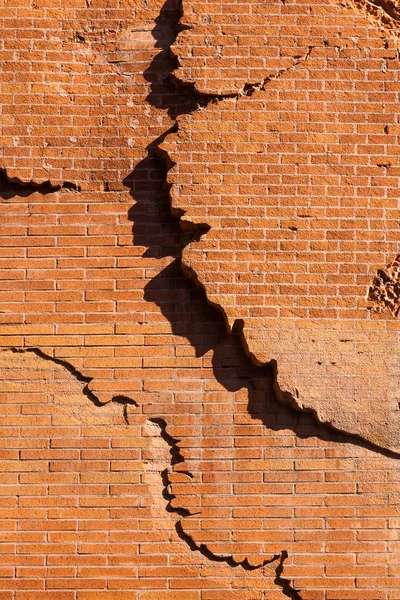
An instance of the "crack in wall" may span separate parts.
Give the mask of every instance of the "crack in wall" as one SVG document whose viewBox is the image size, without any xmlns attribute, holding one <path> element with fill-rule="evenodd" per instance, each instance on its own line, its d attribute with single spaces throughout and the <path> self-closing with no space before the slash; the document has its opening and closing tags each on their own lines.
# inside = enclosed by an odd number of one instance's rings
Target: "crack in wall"
<svg viewBox="0 0 400 600">
<path fill-rule="evenodd" d="M 63 367 L 68 371 L 80 382 L 86 384 L 82 390 L 83 395 L 87 397 L 94 406 L 98 408 L 102 408 L 108 404 L 100 401 L 98 397 L 90 388 L 90 384 L 94 378 L 83 375 L 79 370 L 66 360 L 57 358 L 45 353 L 39 348 L 24 348 L 11 347 L 0 350 L 0 352 L 10 351 L 16 354 L 33 353 L 44 360 L 52 362 Z M 124 395 L 118 395 L 111 397 L 110 402 L 116 403 L 123 406 L 123 414 L 125 423 L 129 424 L 128 407 L 129 405 L 138 408 L 139 404 L 133 399 Z"/>
<path fill-rule="evenodd" d="M 173 72 L 179 58 L 170 50 L 170 80 L 174 81 L 178 91 L 188 98 L 186 108 L 180 104 L 176 107 L 172 102 L 168 105 L 168 100 L 163 104 L 161 85 L 157 89 L 157 99 L 154 92 L 148 98 L 148 102 L 158 108 L 168 109 L 168 114 L 176 120 L 178 114 L 189 114 L 197 109 L 202 109 L 212 102 L 215 103 L 224 98 L 217 95 L 206 95 L 198 93 L 194 88 L 194 84 L 186 84 L 178 80 Z M 279 392 L 275 390 L 275 396 L 286 406 L 294 412 L 301 413 L 309 419 L 313 419 L 313 434 L 323 440 L 323 427 L 333 434 L 338 442 L 352 443 L 369 449 L 384 456 L 398 458 L 397 454 L 380 447 L 359 436 L 344 432 L 328 423 L 319 420 L 315 411 L 299 406 L 292 397 L 279 398 Z M 194 551 L 199 552 L 210 560 L 218 562 L 225 562 L 233 567 L 240 566 L 251 571 L 254 567 L 248 563 L 234 561 L 233 556 L 223 557 L 213 553 L 205 544 L 198 543 L 184 531 L 182 524 L 184 519 L 195 515 L 182 506 L 175 507 L 171 504 L 176 497 L 169 490 L 171 482 L 167 470 L 162 473 L 165 489 L 165 498 L 168 502 L 166 510 L 179 514 L 182 518 L 176 525 L 176 530 L 178 534 L 189 546 Z M 274 76 L 269 76 L 257 84 L 245 84 L 242 92 L 224 96 L 229 97 L 250 96 L 256 91 L 265 89 L 269 81 L 281 77 L 285 72 L 309 58 L 315 46 L 308 46 L 304 55 L 298 59 L 294 65 L 282 70 Z M 282 590 L 285 595 L 296 600 L 301 599 L 300 593 L 283 576 L 284 563 L 288 557 L 287 552 L 283 550 L 272 558 L 273 562 L 279 560 L 276 570 L 276 577 L 275 582 Z M 160 427 L 162 436 L 168 442 L 174 453 L 171 462 L 171 466 L 184 461 L 179 449 L 179 441 L 167 433 L 167 423 L 162 419 L 151 419 Z M 210 227 L 205 223 L 196 224 L 184 221 L 184 211 L 171 206 L 171 213 L 178 221 L 184 234 L 191 229 L 200 236 Z M 156 151 L 163 159 L 168 170 L 174 163 L 166 151 L 160 146 L 168 132 L 149 145 L 149 157 Z M 177 261 L 181 261 L 182 250 L 191 240 L 182 240 L 182 235 L 176 242 L 177 249 L 169 255 L 177 257 Z M 185 275 L 199 285 L 195 273 L 190 273 L 186 268 Z M 224 315 L 223 308 L 213 303 L 207 298 L 207 302 Z M 191 28 L 181 21 L 175 31 Z M 240 323 L 236 323 L 234 327 L 237 331 L 229 332 L 233 335 L 240 334 Z M 171 186 L 166 179 L 165 186 L 168 191 Z M 258 365 L 258 368 L 265 369 L 269 365 Z M 127 185 L 131 184 L 131 178 L 124 181 Z M 169 131 L 177 131 L 177 124 Z M 187 476 L 194 475 L 186 471 Z M 243 335 L 241 343 L 244 348 Z"/>
<path fill-rule="evenodd" d="M 171 78 L 175 83 L 177 87 L 182 89 L 186 93 L 190 89 L 191 93 L 198 96 L 198 108 L 204 108 L 212 103 L 216 103 L 229 98 L 239 98 L 245 96 L 251 96 L 257 91 L 265 91 L 269 82 L 279 79 L 281 76 L 297 67 L 300 63 L 307 61 L 311 54 L 315 46 L 307 46 L 304 54 L 298 57 L 290 66 L 280 69 L 275 73 L 267 76 L 257 83 L 245 83 L 242 88 L 234 92 L 228 93 L 208 93 L 203 91 L 197 90 L 195 82 L 184 82 L 172 73 Z M 171 49 L 171 53 L 175 60 L 179 67 L 179 57 Z"/>
<path fill-rule="evenodd" d="M 241 92 L 236 96 L 243 95 L 251 96 L 254 92 L 259 91 L 265 91 L 269 82 L 279 79 L 281 76 L 297 67 L 301 63 L 307 61 L 311 54 L 315 46 L 308 46 L 304 54 L 299 58 L 289 67 L 278 70 L 276 74 L 271 75 L 265 78 L 258 84 L 246 84 Z"/>
<path fill-rule="evenodd" d="M 269 559 L 262 561 L 258 564 L 250 564 L 247 558 L 240 561 L 235 560 L 233 556 L 225 556 L 214 553 L 204 543 L 198 544 L 184 529 L 182 522 L 185 518 L 195 516 L 200 513 L 193 513 L 182 506 L 172 506 L 171 502 L 177 498 L 170 490 L 171 483 L 168 471 L 166 468 L 161 475 L 164 487 L 163 496 L 168 503 L 166 507 L 167 512 L 172 512 L 181 516 L 183 518 L 175 523 L 175 528 L 178 535 L 189 547 L 194 552 L 198 552 L 210 561 L 224 563 L 233 568 L 240 567 L 247 571 L 254 571 L 274 563 L 279 560 L 279 562 L 275 570 L 276 576 L 274 581 L 278 586 L 282 588 L 284 595 L 295 600 L 301 600 L 299 593 L 291 584 L 289 580 L 282 577 L 284 567 L 284 563 L 288 557 L 287 551 L 285 550 Z M 171 464 L 172 469 L 177 465 L 186 462 L 180 451 L 179 444 L 180 440 L 170 435 L 167 430 L 168 426 L 167 422 L 161 418 L 150 418 L 149 421 L 158 425 L 162 439 L 170 446 Z M 187 476 L 192 479 L 194 474 L 187 470 L 179 470 L 178 472 Z"/>
<path fill-rule="evenodd" d="M 9 199 L 17 196 L 22 197 L 26 197 L 36 193 L 44 195 L 55 193 L 63 189 L 75 192 L 80 192 L 81 190 L 80 186 L 72 182 L 66 181 L 61 184 L 53 185 L 50 180 L 43 182 L 36 182 L 32 180 L 28 181 L 24 181 L 16 177 L 9 177 L 5 168 L 0 168 L 0 198 Z"/>
<path fill-rule="evenodd" d="M 252 391 L 256 389 L 251 378 L 271 378 L 275 399 L 279 405 L 287 409 L 294 415 L 300 415 L 309 420 L 309 424 L 314 428 L 313 435 L 323 440 L 327 439 L 324 435 L 325 428 L 332 433 L 336 442 L 357 445 L 387 458 L 400 459 L 400 453 L 378 445 L 359 435 L 342 430 L 331 423 L 320 419 L 316 410 L 299 404 L 298 399 L 298 393 L 294 396 L 280 389 L 277 379 L 277 362 L 273 360 L 264 364 L 258 364 L 252 357 L 246 348 L 246 343 L 242 330 L 243 323 L 238 318 L 233 325 L 232 330 L 228 334 L 237 348 L 241 350 L 248 360 L 248 376 L 236 373 L 237 380 L 242 382 L 241 387 L 247 387 Z M 176 264 L 188 280 L 202 293 L 205 304 L 215 311 L 215 321 L 221 320 L 226 333 L 226 319 L 223 309 L 220 304 L 213 303 L 208 297 L 203 285 L 196 277 L 195 272 L 189 270 L 177 260 Z M 170 321 L 174 334 L 179 335 L 185 335 L 172 319 L 170 314 L 164 313 Z M 158 303 L 151 290 L 144 295 L 148 301 Z M 226 381 L 218 373 L 217 380 L 227 389 Z M 211 346 L 215 360 L 219 352 L 219 348 Z M 190 335 L 186 335 L 190 342 L 196 347 Z M 340 339 L 342 343 L 348 342 L 348 339 Z M 172 269 L 174 263 L 166 269 Z"/>
</svg>

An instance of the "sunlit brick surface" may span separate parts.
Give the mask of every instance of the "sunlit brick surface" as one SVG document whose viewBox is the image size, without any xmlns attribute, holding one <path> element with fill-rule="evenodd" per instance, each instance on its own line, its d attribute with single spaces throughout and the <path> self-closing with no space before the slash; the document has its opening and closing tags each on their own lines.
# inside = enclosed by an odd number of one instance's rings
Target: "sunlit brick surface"
<svg viewBox="0 0 400 600">
<path fill-rule="evenodd" d="M 322 35 L 321 27 L 305 32 L 304 18 L 326 19 L 332 5 L 293 3 L 183 2 L 183 21 L 195 15 L 211 28 L 195 51 L 195 29 L 180 33 L 172 51 L 182 56 L 181 72 L 169 53 L 182 14 L 177 0 L 9 0 L 1 5 L 0 301 L 0 457 L 0 600 L 284 600 L 399 600 L 399 493 L 398 458 L 358 440 L 348 422 L 349 434 L 337 433 L 274 399 L 272 371 L 255 365 L 245 353 L 242 338 L 228 332 L 220 314 L 206 302 L 217 298 L 199 291 L 179 266 L 183 247 L 194 237 L 171 216 L 166 180 L 168 167 L 156 151 L 179 114 L 180 135 L 195 126 L 200 157 L 187 158 L 193 140 L 182 138 L 187 147 L 170 177 L 183 177 L 176 205 L 189 210 L 186 219 L 196 220 L 187 183 L 202 191 L 202 218 L 213 226 L 205 237 L 183 250 L 202 275 L 203 247 L 217 285 L 237 271 L 244 291 L 232 287 L 223 297 L 251 296 L 251 309 L 260 310 L 259 296 L 281 340 L 278 370 L 301 363 L 288 352 L 293 338 L 286 310 L 303 299 L 301 322 L 323 322 L 322 333 L 343 316 L 342 294 L 353 303 L 365 294 L 377 270 L 397 256 L 397 54 L 393 21 L 368 8 L 368 22 L 359 8 L 335 8 L 347 21 L 335 25 L 326 45 L 309 49 Z M 370 315 L 361 301 L 348 320 L 375 327 L 376 360 L 368 362 L 368 381 L 362 381 L 367 409 L 376 417 L 384 402 L 377 392 L 373 406 L 372 372 L 379 367 L 380 390 L 396 395 L 396 319 L 385 313 Z M 273 72 L 277 77 L 261 92 L 208 105 L 190 87 L 177 89 L 170 81 L 171 72 L 182 79 L 196 76 L 198 92 L 211 82 L 224 84 L 212 93 L 249 91 Z M 336 271 L 345 282 L 294 282 L 302 274 L 330 277 L 330 271 L 296 271 L 294 265 L 351 265 L 361 270 Z M 238 246 L 221 249 L 211 240 L 216 231 L 232 246 L 231 233 L 240 231 L 236 213 L 251 196 L 253 211 Z M 258 34 L 268 7 L 292 27 L 290 36 Z M 224 184 L 226 195 L 206 188 L 217 164 L 237 169 Z M 213 57 L 236 52 L 247 59 L 216 73 L 203 48 Z M 274 175 L 267 183 L 247 183 L 242 166 L 252 164 Z M 214 135 L 222 151 L 230 132 L 235 146 L 228 161 L 215 162 Z M 320 383 L 321 376 L 304 353 L 302 361 L 310 388 Z M 311 217 L 298 216 L 308 187 L 313 189 Z M 304 143 L 297 140 L 298 115 L 315 114 L 322 118 L 304 121 Z M 213 27 L 215 17 L 237 31 L 229 40 Z M 254 292 L 269 271 L 277 276 L 265 295 Z M 332 173 L 332 168 L 360 156 L 351 173 Z M 332 231 L 351 231 L 353 245 L 329 237 Z M 394 446 L 397 429 L 393 404 L 387 426 Z M 249 231 L 267 231 L 271 248 L 247 246 L 265 242 Z M 307 250 L 304 244 L 320 243 L 325 230 L 327 248 Z M 264 270 L 267 253 L 274 254 L 273 271 Z M 347 193 L 334 195 L 332 176 Z M 246 252 L 247 258 L 238 262 L 231 252 Z M 355 331 L 371 342 L 371 329 Z M 337 142 L 310 139 L 333 134 Z M 330 253 L 329 260 L 311 260 L 311 256 Z M 265 186 L 248 194 L 247 185 Z M 320 297 L 336 300 L 320 307 Z M 315 306 L 305 305 L 305 298 L 317 299 Z M 335 382 L 344 380 L 338 367 Z M 298 186 L 296 202 L 290 190 Z"/>
<path fill-rule="evenodd" d="M 298 60 L 262 83 L 260 91 L 252 89 L 237 98 L 220 100 L 178 119 L 179 131 L 169 135 L 163 147 L 175 164 L 168 175 L 174 209 L 184 211 L 183 220 L 211 226 L 209 232 L 183 252 L 184 263 L 195 273 L 211 301 L 223 309 L 231 328 L 236 320 L 244 322 L 243 334 L 248 351 L 260 363 L 276 360 L 281 396 L 288 391 L 299 406 L 316 410 L 320 419 L 389 449 L 399 449 L 399 320 L 387 309 L 373 303 L 366 297 L 378 271 L 394 260 L 399 252 L 399 188 L 398 53 L 395 42 L 353 9 L 329 4 L 300 5 L 298 15 L 294 1 L 284 5 L 273 2 L 265 19 L 265 44 L 281 42 L 285 49 L 290 39 L 298 51 Z M 182 43 L 193 44 L 192 53 L 201 56 L 196 26 L 185 32 Z M 242 47 L 247 47 L 247 37 L 241 38 L 241 19 L 236 28 Z M 271 26 L 276 37 L 269 36 Z M 202 72 L 208 73 L 207 62 Z"/>
</svg>

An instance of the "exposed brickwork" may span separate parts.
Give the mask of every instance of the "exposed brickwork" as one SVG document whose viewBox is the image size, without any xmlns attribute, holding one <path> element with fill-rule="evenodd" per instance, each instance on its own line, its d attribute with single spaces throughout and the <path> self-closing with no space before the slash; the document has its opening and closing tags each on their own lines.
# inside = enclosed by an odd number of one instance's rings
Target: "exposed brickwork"
<svg viewBox="0 0 400 600">
<path fill-rule="evenodd" d="M 240 0 L 232 0 L 228 3 L 219 0 L 202 2 L 190 0 L 183 2 L 183 14 L 181 22 L 184 29 L 171 48 L 179 63 L 174 75 L 180 82 L 191 85 L 200 93 L 210 95 L 231 95 L 243 92 L 248 85 L 256 84 L 291 67 L 299 57 L 303 55 L 307 47 L 320 47 L 322 37 L 326 46 L 332 48 L 352 48 L 359 37 L 362 48 L 366 42 L 371 50 L 382 45 L 376 39 L 385 40 L 385 45 L 397 46 L 400 31 L 399 24 L 400 13 L 396 2 L 391 0 L 378 1 L 352 0 L 340 2 L 336 0 L 327 2 L 287 1 L 273 0 L 267 3 L 260 0 L 245 3 Z M 332 10 L 336 6 L 352 8 L 364 18 L 355 22 L 355 11 Z M 364 39 L 365 26 L 369 26 L 370 31 Z"/>
<path fill-rule="evenodd" d="M 270 84 L 280 97 L 266 112 L 271 116 L 284 102 L 301 102 L 302 88 L 295 78 L 315 64 L 308 87 L 312 88 L 324 59 L 313 46 L 321 31 L 307 31 L 298 42 L 295 28 L 280 54 L 280 31 L 273 44 L 254 34 L 263 24 L 266 5 L 293 26 L 310 15 L 310 2 L 183 2 L 184 19 L 195 13 L 210 25 L 209 38 L 200 37 L 204 73 L 212 68 L 203 52 L 214 52 L 219 32 L 211 27 L 214 18 L 238 29 L 230 47 L 248 52 L 248 63 L 236 64 L 215 93 L 253 94 L 209 105 L 191 89 L 178 90 L 168 80 L 177 65 L 168 57 L 181 13 L 178 0 L 7 0 L 0 9 L 1 39 L 0 273 L 1 489 L 0 600 L 283 600 L 399 600 L 399 459 L 346 434 L 337 433 L 274 399 L 272 372 L 247 358 L 238 332 L 228 333 L 221 315 L 179 267 L 183 247 L 206 230 L 181 229 L 170 213 L 165 165 L 155 152 L 179 114 L 181 124 L 205 123 L 196 140 L 201 153 L 216 121 L 206 116 L 227 106 L 266 101 Z M 377 272 L 397 256 L 397 56 L 395 24 L 374 7 L 365 18 L 359 10 L 345 13 L 357 28 L 348 35 L 343 24 L 340 44 L 333 32 L 323 52 L 342 55 L 324 71 L 334 74 L 349 64 L 350 80 L 366 85 L 347 124 L 368 113 L 365 93 L 374 107 L 373 131 L 360 133 L 385 139 L 382 166 L 375 164 L 376 153 L 367 151 L 372 161 L 356 165 L 377 180 L 372 231 L 388 233 L 368 259 L 368 272 L 357 273 L 366 293 Z M 194 170 L 199 170 L 194 186 L 203 185 L 213 148 L 206 148 L 205 160 L 180 161 L 178 173 L 185 190 Z M 381 323 L 391 323 L 393 345 L 386 354 L 394 357 L 397 321 L 384 312 L 371 317 L 364 306 L 368 323 L 375 319 L 380 344 L 388 342 Z M 292 217 L 278 230 L 285 234 L 278 243 L 299 244 Z M 188 52 L 193 31 L 180 34 L 173 53 Z M 185 260 L 211 239 L 213 229 L 185 252 Z M 234 231 L 227 202 L 219 207 L 227 220 L 222 233 Z M 286 289 L 272 309 L 294 301 L 293 291 Z M 348 195 L 351 210 L 364 211 L 364 193 L 353 210 L 355 194 Z M 324 3 L 314 10 L 323 20 L 332 8 Z M 386 425 L 393 440 L 399 434 L 394 419 Z M 232 257 L 227 254 L 221 267 L 229 276 Z M 277 136 L 285 133 L 283 119 L 276 119 Z M 335 99 L 335 112 L 322 114 L 344 114 L 342 104 Z M 209 207 L 215 206 L 213 194 L 204 189 Z M 246 22 L 237 9 L 248 15 L 245 39 L 240 36 Z M 392 95 L 382 112 L 382 92 Z M 318 220 L 316 215 L 306 219 L 311 230 Z M 380 363 L 379 377 L 383 387 L 385 364 Z M 299 261 L 287 261 L 289 275 Z M 284 81 L 293 85 L 285 99 Z M 196 70 L 197 90 L 204 84 Z"/>
<path fill-rule="evenodd" d="M 394 38 L 384 39 L 382 31 L 356 10 L 331 3 L 266 2 L 258 26 L 265 31 L 265 47 L 288 54 L 289 41 L 301 57 L 263 82 L 260 87 L 236 98 L 226 98 L 178 119 L 179 133 L 170 134 L 162 147 L 175 164 L 168 173 L 173 209 L 183 211 L 183 220 L 210 225 L 210 232 L 184 250 L 183 260 L 205 288 L 209 300 L 223 308 L 230 328 L 237 320 L 244 323 L 243 335 L 247 349 L 259 363 L 277 361 L 279 393 L 284 399 L 287 391 L 298 405 L 316 410 L 320 419 L 392 450 L 400 449 L 398 322 L 387 313 L 368 312 L 367 293 L 379 267 L 392 262 L 399 249 L 399 126 L 397 104 L 399 62 Z M 207 58 L 211 53 L 198 39 L 198 27 L 192 26 L 174 46 L 177 53 L 181 45 L 200 63 L 205 52 L 206 58 L 200 72 L 208 75 Z M 252 7 L 239 3 L 232 8 L 239 13 L 236 42 L 251 54 L 246 35 L 241 37 L 242 18 L 251 19 Z M 223 10 L 216 17 L 230 21 Z M 216 42 L 212 37 L 209 44 L 213 51 Z M 182 67 L 177 75 L 186 76 Z"/>
</svg>

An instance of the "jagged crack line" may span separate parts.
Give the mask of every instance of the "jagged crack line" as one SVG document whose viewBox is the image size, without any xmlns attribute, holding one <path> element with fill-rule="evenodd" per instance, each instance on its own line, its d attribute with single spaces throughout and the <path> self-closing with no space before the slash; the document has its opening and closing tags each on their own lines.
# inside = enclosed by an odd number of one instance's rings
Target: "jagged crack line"
<svg viewBox="0 0 400 600">
<path fill-rule="evenodd" d="M 246 558 L 242 561 L 235 561 L 232 556 L 224 556 L 216 554 L 209 549 L 206 544 L 197 544 L 192 537 L 183 530 L 182 520 L 175 524 L 176 531 L 179 536 L 189 547 L 192 551 L 196 551 L 200 553 L 205 557 L 215 562 L 223 562 L 232 567 L 241 567 L 247 571 L 252 571 L 274 562 L 280 558 L 281 554 L 275 554 L 271 559 L 267 559 L 256 565 L 250 564 Z M 170 447 L 171 463 L 172 467 L 185 461 L 182 455 L 178 444 L 180 440 L 170 435 L 167 431 L 168 426 L 165 420 L 161 418 L 152 418 L 148 420 L 159 426 L 162 439 L 167 442 Z M 170 492 L 171 481 L 167 468 L 161 475 L 164 487 L 163 496 L 168 502 L 167 507 L 167 512 L 174 512 L 184 518 L 198 515 L 198 512 L 194 513 L 183 507 L 178 507 L 172 506 L 171 502 L 177 497 Z M 193 478 L 193 474 L 189 471 L 185 470 L 179 470 L 175 472 L 189 476 L 188 477 Z"/>
<path fill-rule="evenodd" d="M 282 588 L 282 591 L 285 596 L 294 600 L 302 600 L 300 593 L 301 590 L 297 590 L 293 587 L 288 579 L 282 577 L 283 572 L 284 568 L 284 562 L 288 559 L 288 554 L 286 550 L 282 550 L 279 563 L 276 569 L 276 576 L 274 581 L 278 586 Z"/>
<path fill-rule="evenodd" d="M 315 46 L 308 46 L 304 55 L 299 58 L 290 66 L 279 70 L 274 74 L 266 76 L 264 79 L 257 83 L 246 83 L 238 92 L 215 94 L 210 94 L 203 92 L 197 90 L 195 82 L 183 82 L 172 73 L 171 77 L 177 87 L 185 91 L 190 88 L 192 94 L 198 95 L 198 104 L 197 108 L 204 108 L 211 104 L 216 104 L 226 99 L 232 98 L 231 99 L 244 97 L 253 95 L 254 92 L 259 91 L 264 91 L 267 87 L 269 82 L 279 79 L 281 76 L 297 67 L 301 63 L 307 61 L 311 54 L 311 53 Z M 176 59 L 179 63 L 177 56 Z"/>
<path fill-rule="evenodd" d="M 198 278 L 196 272 L 182 262 L 182 268 L 187 277 L 194 282 L 196 286 L 204 292 L 207 303 L 221 314 L 224 320 L 228 333 L 238 335 L 241 344 L 246 354 L 254 365 L 268 369 L 272 369 L 274 396 L 279 403 L 290 408 L 296 412 L 311 415 L 317 426 L 325 426 L 334 432 L 342 435 L 344 443 L 360 444 L 367 449 L 386 457 L 400 459 L 400 453 L 375 444 L 360 435 L 350 433 L 334 426 L 331 422 L 322 420 L 315 409 L 301 405 L 296 398 L 291 395 L 287 392 L 282 391 L 278 384 L 277 371 L 277 363 L 273 358 L 267 363 L 260 363 L 249 350 L 243 330 L 243 320 L 237 319 L 231 328 L 229 325 L 227 315 L 222 305 L 214 302 L 209 299 L 204 285 Z M 315 433 L 318 438 L 318 428 Z"/>
<path fill-rule="evenodd" d="M 171 462 L 172 467 L 180 463 L 184 463 L 185 460 L 180 451 L 178 444 L 180 440 L 170 435 L 167 431 L 167 424 L 165 420 L 161 418 L 152 418 L 148 421 L 155 423 L 160 429 L 162 439 L 170 446 Z M 192 479 L 194 475 L 189 471 L 178 471 L 187 475 Z"/>
<path fill-rule="evenodd" d="M 9 348 L 2 348 L 1 352 L 8 350 L 14 353 L 22 354 L 25 353 L 33 353 L 45 360 L 50 361 L 63 367 L 71 373 L 78 381 L 86 384 L 83 388 L 82 392 L 96 407 L 101 408 L 105 406 L 105 403 L 102 403 L 94 392 L 89 387 L 94 378 L 83 375 L 79 370 L 66 360 L 57 358 L 47 354 L 38 348 L 23 348 L 11 347 Z M 124 420 L 129 425 L 127 406 L 131 405 L 139 408 L 139 404 L 133 399 L 123 395 L 116 395 L 111 398 L 111 402 L 118 403 L 124 405 Z"/>
<path fill-rule="evenodd" d="M 307 61 L 311 54 L 311 53 L 315 46 L 308 46 L 304 55 L 298 59 L 291 65 L 287 68 L 281 69 L 276 73 L 265 78 L 258 84 L 250 84 L 244 86 L 243 90 L 236 96 L 251 96 L 254 92 L 259 91 L 265 91 L 266 88 L 269 82 L 279 79 L 281 76 L 297 67 L 301 63 Z"/>
<path fill-rule="evenodd" d="M 39 193 L 44 195 L 54 193 L 64 189 L 77 192 L 81 191 L 80 186 L 72 182 L 67 181 L 56 185 L 52 184 L 50 180 L 39 183 L 32 180 L 28 181 L 24 181 L 16 177 L 9 177 L 5 168 L 0 168 L 0 197 L 5 198 L 16 196 L 26 197 L 34 193 Z"/>
<path fill-rule="evenodd" d="M 232 568 L 241 567 L 246 571 L 254 571 L 274 562 L 280 558 L 280 555 L 275 554 L 272 558 L 263 561 L 257 565 L 253 565 L 248 562 L 247 558 L 240 562 L 235 561 L 232 556 L 224 556 L 215 554 L 204 544 L 197 544 L 191 536 L 185 532 L 182 525 L 182 521 L 178 521 L 175 526 L 177 533 L 182 540 L 186 542 L 189 547 L 192 551 L 196 551 L 202 554 L 203 556 L 212 561 L 221 563 L 223 562 Z"/>
</svg>

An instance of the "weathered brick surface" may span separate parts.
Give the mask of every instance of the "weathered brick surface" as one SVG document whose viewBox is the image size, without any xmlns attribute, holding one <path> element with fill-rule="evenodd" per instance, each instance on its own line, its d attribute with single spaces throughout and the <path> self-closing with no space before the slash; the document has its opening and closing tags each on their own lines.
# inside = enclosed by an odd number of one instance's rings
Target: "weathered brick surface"
<svg viewBox="0 0 400 600">
<path fill-rule="evenodd" d="M 199 93 L 221 96 L 243 92 L 248 85 L 257 84 L 267 78 L 279 75 L 281 71 L 291 67 L 307 48 L 321 46 L 321 37 L 325 46 L 332 48 L 352 48 L 355 44 L 373 49 L 381 46 L 377 38 L 396 45 L 399 32 L 398 21 L 400 13 L 396 2 L 366 2 L 362 0 L 353 0 L 321 2 L 309 2 L 305 0 L 289 1 L 272 0 L 268 2 L 257 0 L 245 3 L 240 0 L 225 2 L 220 0 L 199 2 L 195 0 L 183 1 L 181 22 L 184 28 L 171 48 L 178 63 L 173 75 L 181 82 L 193 85 Z M 369 31 L 365 37 L 365 26 Z"/>
<path fill-rule="evenodd" d="M 223 308 L 230 328 L 237 321 L 243 321 L 246 347 L 259 363 L 277 360 L 279 392 L 285 400 L 287 391 L 299 406 L 316 410 L 320 419 L 392 450 L 399 450 L 399 372 L 398 319 L 382 304 L 367 297 L 378 270 L 394 260 L 398 253 L 399 191 L 398 44 L 356 10 L 333 3 L 283 3 L 277 1 L 265 5 L 258 27 L 265 31 L 265 46 L 287 56 L 290 42 L 299 57 L 262 82 L 261 87 L 232 99 L 224 99 L 178 119 L 179 133 L 169 135 L 163 146 L 175 164 L 169 173 L 173 208 L 184 212 L 185 221 L 210 225 L 210 231 L 184 251 L 183 262 L 195 273 L 211 301 Z M 174 46 L 177 53 L 181 46 L 200 64 L 204 48 L 198 32 L 208 28 L 204 25 L 187 30 Z M 254 51 L 241 31 L 242 19 L 251 20 L 251 7 L 238 4 L 238 25 L 221 10 L 216 16 L 229 23 L 241 48 Z M 212 73 L 206 59 L 199 75 Z M 186 77 L 183 66 L 176 74 Z M 212 37 L 210 47 L 215 50 L 216 41 Z M 396 306 L 396 291 L 392 285 L 392 294 Z M 208 90 L 206 78 L 202 90 Z"/>
<path fill-rule="evenodd" d="M 177 207 L 188 209 L 187 219 L 196 220 L 188 188 L 202 190 L 213 230 L 184 251 L 202 275 L 203 247 L 216 283 L 238 267 L 230 247 L 224 256 L 211 240 L 214 232 L 241 232 L 231 208 L 240 209 L 244 197 L 267 197 L 242 191 L 223 195 L 219 206 L 208 187 L 217 148 L 209 146 L 221 122 L 213 117 L 226 106 L 234 106 L 237 131 L 255 132 L 239 107 L 268 104 L 266 113 L 277 137 L 291 134 L 284 129 L 299 116 L 293 104 L 305 103 L 302 115 L 322 101 L 306 94 L 325 92 L 326 98 L 364 86 L 346 114 L 342 99 L 333 98 L 331 112 L 324 106 L 318 114 L 353 127 L 351 132 L 334 130 L 334 136 L 351 135 L 368 148 L 355 154 L 338 148 L 332 157 L 361 156 L 346 184 L 346 210 L 356 211 L 350 216 L 327 216 L 323 219 L 351 219 L 354 245 L 346 251 L 336 248 L 340 264 L 360 265 L 360 272 L 344 271 L 349 297 L 356 297 L 347 277 L 367 290 L 378 270 L 397 257 L 397 53 L 395 21 L 374 7 L 345 13 L 352 29 L 341 23 L 320 51 L 308 47 L 321 37 L 321 27 L 303 32 L 308 18 L 328 19 L 332 6 L 301 3 L 183 2 L 184 19 L 209 24 L 209 38 L 202 31 L 196 51 L 195 29 L 180 34 L 172 52 L 182 55 L 178 79 L 196 79 L 197 90 L 221 80 L 211 93 L 236 92 L 263 81 L 272 70 L 277 76 L 264 91 L 198 108 L 205 100 L 168 82 L 175 66 L 167 54 L 180 16 L 179 1 L 145 0 L 9 0 L 0 7 L 2 71 L 0 77 L 2 172 L 0 195 L 1 447 L 0 482 L 1 539 L 0 600 L 276 600 L 288 597 L 306 600 L 395 600 L 399 598 L 398 502 L 400 489 L 397 457 L 318 424 L 313 417 L 274 401 L 272 372 L 246 358 L 239 334 L 226 332 L 226 323 L 178 266 L 184 245 L 199 234 L 181 229 L 170 213 L 165 165 L 155 152 L 180 113 L 179 134 L 187 146 L 175 170 L 181 184 Z M 275 226 L 267 230 L 274 252 L 298 253 L 284 273 L 298 277 L 292 266 L 314 263 L 299 242 L 311 243 L 320 234 L 318 210 L 300 229 L 291 196 L 276 190 Z M 379 362 L 384 353 L 394 360 L 397 321 L 386 311 L 359 319 L 361 323 L 375 323 L 376 361 L 381 389 L 397 391 L 395 363 Z M 274 312 L 289 308 L 306 294 L 297 294 L 294 282 L 276 281 Z M 337 280 L 311 297 L 334 299 L 333 314 L 317 313 L 328 324 L 341 315 L 342 284 Z M 272 39 L 266 35 L 263 21 L 271 9 L 292 29 L 283 52 L 280 33 Z M 223 72 L 212 72 L 218 38 L 231 53 L 248 58 Z M 307 162 L 306 187 L 329 186 L 330 164 Z M 270 163 L 270 155 L 234 149 L 235 164 L 250 155 L 264 158 L 263 168 L 281 165 L 281 174 L 291 180 L 290 161 Z M 392 166 L 377 167 L 374 145 L 382 146 Z M 326 86 L 326 76 L 344 72 L 341 87 Z M 394 442 L 398 434 L 393 406 L 387 427 Z M 230 45 L 215 24 L 218 19 L 233 31 Z M 243 287 L 258 285 L 257 274 L 248 268 Z M 306 137 L 300 156 L 307 156 L 314 141 Z M 301 143 L 263 138 L 250 143 Z M 376 385 L 371 415 L 382 400 Z M 284 314 L 273 313 L 280 336 Z M 187 157 L 194 143 L 203 160 Z M 287 351 L 291 336 L 289 328 L 280 345 Z M 368 217 L 366 250 L 361 225 Z M 304 130 L 305 136 L 333 133 Z M 225 185 L 245 185 L 242 172 L 239 180 Z M 317 374 L 306 372 L 311 387 Z M 282 350 L 280 372 L 288 357 Z M 298 202 L 309 193 L 299 188 Z M 333 201 L 319 208 L 335 210 Z M 336 229 L 323 221 L 326 233 Z M 184 139 L 184 123 L 192 135 Z M 307 305 L 298 310 L 323 310 Z M 359 385 L 367 393 L 370 381 Z M 277 147 L 274 156 L 287 156 Z M 238 288 L 228 292 L 240 298 Z"/>
</svg>

